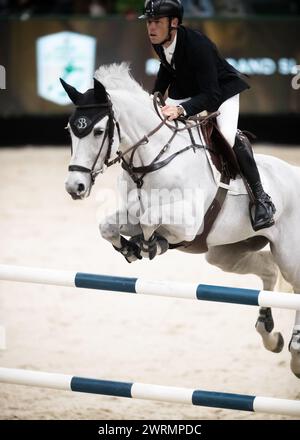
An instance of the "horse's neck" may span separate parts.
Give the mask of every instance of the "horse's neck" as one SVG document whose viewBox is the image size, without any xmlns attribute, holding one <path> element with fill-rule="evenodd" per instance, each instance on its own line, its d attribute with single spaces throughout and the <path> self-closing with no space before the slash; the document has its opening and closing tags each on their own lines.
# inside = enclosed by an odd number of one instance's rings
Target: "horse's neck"
<svg viewBox="0 0 300 440">
<path fill-rule="evenodd" d="M 121 137 L 122 141 L 119 148 L 123 153 L 141 140 L 146 135 L 156 128 L 161 122 L 154 109 L 149 96 L 149 101 L 142 96 L 140 100 L 133 97 L 127 93 L 116 93 L 111 92 L 110 94 L 114 105 L 114 109 L 121 129 Z M 215 185 L 213 181 L 209 163 L 205 156 L 204 149 L 197 150 L 194 154 L 192 147 L 188 152 L 183 153 L 180 157 L 180 169 L 176 170 L 175 174 L 184 186 L 190 187 L 199 187 L 205 190 L 205 204 L 207 204 L 215 190 Z M 144 166 L 150 164 L 172 137 L 172 132 L 167 126 L 162 126 L 157 132 L 150 137 L 148 143 L 137 148 L 134 157 L 133 166 Z M 183 149 L 187 146 L 193 144 L 187 130 L 176 134 L 166 155 L 169 156 L 170 154 Z M 193 133 L 197 144 L 203 144 L 194 128 Z M 131 151 L 125 156 L 128 160 Z M 161 156 L 162 161 L 166 156 Z"/>
<path fill-rule="evenodd" d="M 143 137 L 153 131 L 161 122 L 155 112 L 150 99 L 148 100 L 146 95 L 139 100 L 127 93 L 116 93 L 111 92 L 111 96 L 113 101 L 116 115 L 120 126 L 121 134 L 121 140 L 120 151 L 124 152 L 143 139 Z M 166 127 L 162 127 L 149 138 L 149 142 L 144 146 L 142 145 L 137 148 L 134 157 L 134 166 L 140 166 L 149 163 L 159 152 L 171 135 L 171 131 Z"/>
</svg>

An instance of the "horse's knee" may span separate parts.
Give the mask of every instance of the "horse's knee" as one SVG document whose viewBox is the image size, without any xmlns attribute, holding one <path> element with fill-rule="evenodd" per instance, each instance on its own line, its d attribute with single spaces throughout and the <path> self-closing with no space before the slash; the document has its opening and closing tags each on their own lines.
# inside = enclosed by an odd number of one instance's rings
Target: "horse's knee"
<svg viewBox="0 0 300 440">
<path fill-rule="evenodd" d="M 119 235 L 116 226 L 109 223 L 101 223 L 99 226 L 100 232 L 102 237 L 107 240 L 110 241 L 118 235 Z"/>
</svg>

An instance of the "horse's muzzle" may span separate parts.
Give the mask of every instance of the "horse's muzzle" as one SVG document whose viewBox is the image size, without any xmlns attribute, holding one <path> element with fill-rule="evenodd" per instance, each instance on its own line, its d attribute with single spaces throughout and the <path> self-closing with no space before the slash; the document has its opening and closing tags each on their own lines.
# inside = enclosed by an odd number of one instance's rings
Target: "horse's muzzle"
<svg viewBox="0 0 300 440">
<path fill-rule="evenodd" d="M 82 200 L 84 196 L 77 195 L 76 193 L 70 193 L 71 196 L 73 200 Z"/>
<path fill-rule="evenodd" d="M 81 182 L 69 184 L 68 180 L 65 185 L 66 189 L 67 192 L 71 195 L 72 199 L 76 200 L 85 198 L 88 193 L 88 188 L 86 188 L 85 184 Z"/>
<path fill-rule="evenodd" d="M 67 179 L 65 183 L 65 188 L 66 190 L 71 196 L 73 200 L 83 199 L 89 195 L 90 191 L 91 183 L 91 179 L 90 175 L 84 173 L 74 172 L 70 172 Z"/>
</svg>

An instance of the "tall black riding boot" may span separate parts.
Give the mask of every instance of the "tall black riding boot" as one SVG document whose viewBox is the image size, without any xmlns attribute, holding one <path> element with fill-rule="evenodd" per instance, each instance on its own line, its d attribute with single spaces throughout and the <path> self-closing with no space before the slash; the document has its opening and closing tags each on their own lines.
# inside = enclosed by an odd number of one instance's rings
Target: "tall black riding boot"
<svg viewBox="0 0 300 440">
<path fill-rule="evenodd" d="M 275 207 L 269 195 L 264 190 L 261 183 L 260 177 L 249 140 L 240 130 L 238 130 L 235 141 L 234 150 L 242 173 L 246 179 L 252 191 L 255 201 L 255 211 L 252 217 L 250 208 L 250 213 L 252 226 L 255 231 L 272 226 L 274 223 L 273 215 L 276 211 Z"/>
</svg>

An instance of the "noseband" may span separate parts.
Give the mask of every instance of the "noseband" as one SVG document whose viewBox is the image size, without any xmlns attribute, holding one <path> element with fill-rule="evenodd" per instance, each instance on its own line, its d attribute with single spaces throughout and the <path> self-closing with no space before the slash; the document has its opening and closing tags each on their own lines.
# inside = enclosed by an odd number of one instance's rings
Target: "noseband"
<svg viewBox="0 0 300 440">
<path fill-rule="evenodd" d="M 109 142 L 108 149 L 103 163 L 108 167 L 118 162 L 122 162 L 122 166 L 128 173 L 138 188 L 142 188 L 144 178 L 146 174 L 157 170 L 165 166 L 178 156 L 192 148 L 194 151 L 199 148 L 210 149 L 207 145 L 197 144 L 193 136 L 191 129 L 206 124 L 208 120 L 217 116 L 218 112 L 213 113 L 203 118 L 197 118 L 188 120 L 180 119 L 185 125 L 179 129 L 177 120 L 173 121 L 175 125 L 172 125 L 167 122 L 167 117 L 162 117 L 158 109 L 158 105 L 165 105 L 164 101 L 159 92 L 156 92 L 153 99 L 156 112 L 161 120 L 160 124 L 148 133 L 140 140 L 123 152 L 117 151 L 117 158 L 110 160 L 112 145 L 114 141 L 114 131 L 116 126 L 120 143 L 121 142 L 120 127 L 114 116 L 111 100 L 103 104 L 96 104 L 77 106 L 78 109 L 84 108 L 101 107 L 107 107 L 107 112 L 103 117 L 107 115 L 110 117 L 107 122 L 103 139 L 98 153 L 91 168 L 89 168 L 79 165 L 70 165 L 68 168 L 69 171 L 77 171 L 90 174 L 91 180 L 90 193 L 92 184 L 93 185 L 98 174 L 102 172 L 102 168 L 98 170 L 95 170 L 96 165 L 107 137 Z M 172 136 L 150 164 L 142 167 L 133 167 L 133 161 L 134 155 L 139 146 L 147 144 L 150 137 L 154 135 L 164 125 L 168 127 L 172 132 Z M 191 140 L 191 144 L 174 153 L 164 160 L 160 160 L 161 156 L 168 150 L 177 133 L 184 130 L 188 131 Z M 130 162 L 125 161 L 125 157 L 131 151 Z"/>
</svg>

